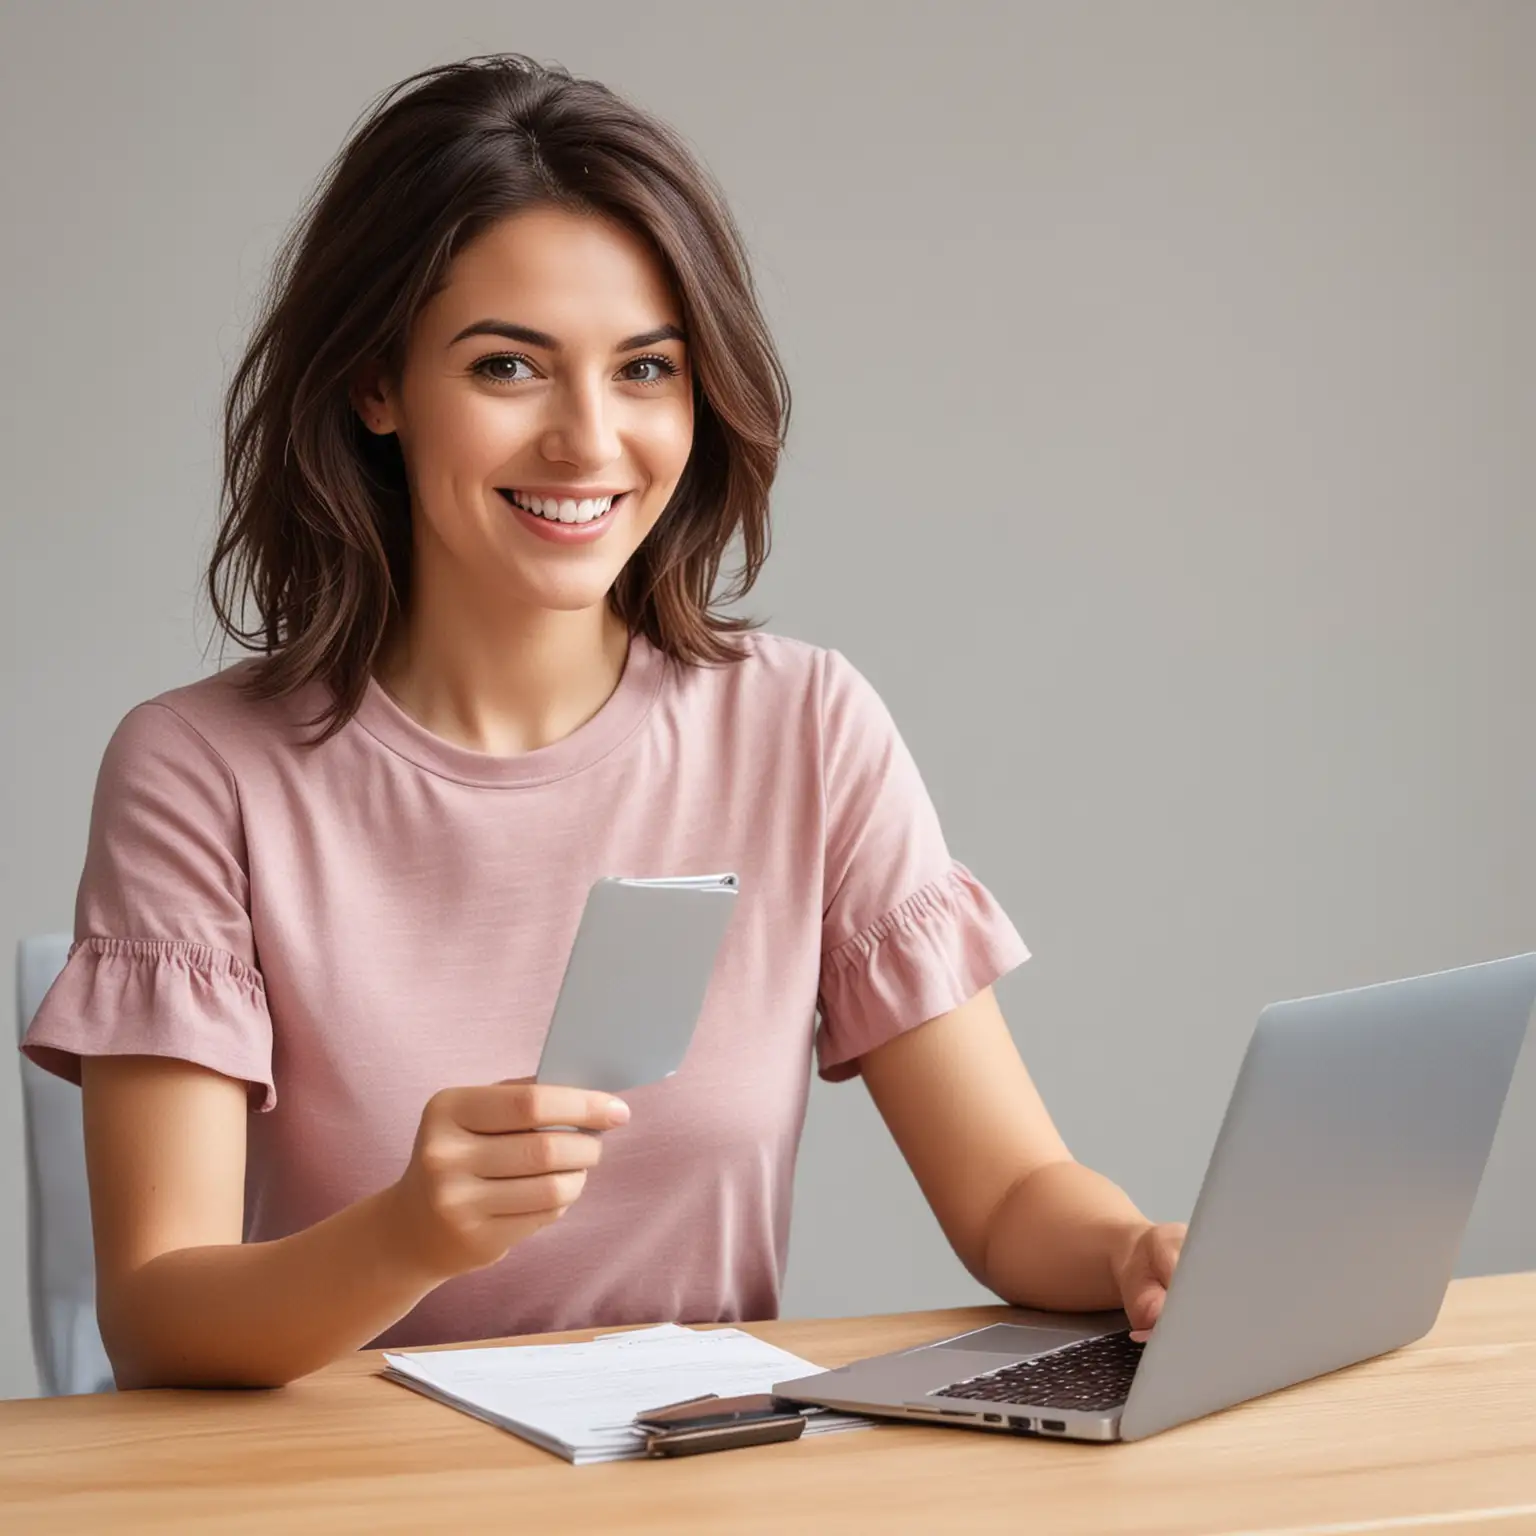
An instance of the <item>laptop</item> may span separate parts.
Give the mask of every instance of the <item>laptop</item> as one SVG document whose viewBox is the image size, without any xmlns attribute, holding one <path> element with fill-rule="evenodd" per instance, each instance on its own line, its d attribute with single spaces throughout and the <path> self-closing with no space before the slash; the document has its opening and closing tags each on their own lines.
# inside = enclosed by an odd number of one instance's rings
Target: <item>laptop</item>
<svg viewBox="0 0 1536 1536">
<path fill-rule="evenodd" d="M 1159 1319 L 1146 1342 L 1132 1341 L 1124 1312 L 1074 1314 L 1014 1309 L 1007 1320 L 925 1345 L 778 1384 L 774 1395 L 802 1404 L 959 1427 L 1099 1442 L 1134 1440 L 1400 1347 L 1427 1334 L 1440 1311 L 1536 999 L 1535 952 L 1442 972 L 1270 1005 L 1261 1012 L 1233 1089 Z"/>
</svg>

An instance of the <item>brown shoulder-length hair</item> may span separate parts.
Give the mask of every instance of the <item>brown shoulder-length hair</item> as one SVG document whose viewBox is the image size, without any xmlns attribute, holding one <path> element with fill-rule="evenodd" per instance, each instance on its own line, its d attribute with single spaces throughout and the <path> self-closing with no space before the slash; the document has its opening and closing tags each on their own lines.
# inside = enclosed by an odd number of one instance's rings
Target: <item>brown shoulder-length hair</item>
<svg viewBox="0 0 1536 1536">
<path fill-rule="evenodd" d="M 645 238 L 669 271 L 679 295 L 694 368 L 694 439 L 684 473 L 662 517 L 622 571 L 607 599 L 618 616 L 664 652 L 686 663 L 725 663 L 742 654 L 736 637 L 755 623 L 716 611 L 749 591 L 769 549 L 768 500 L 791 415 L 788 383 L 758 303 L 742 238 L 717 184 L 677 132 L 605 87 L 519 54 L 496 54 L 424 70 L 385 91 L 365 113 L 278 252 L 260 316 L 225 399 L 222 516 L 206 578 L 219 628 L 240 645 L 264 655 L 245 684 L 259 698 L 278 698 L 323 679 L 334 702 L 316 717 L 324 741 L 356 713 L 387 629 L 409 601 L 412 556 L 409 496 L 398 440 L 368 432 L 350 399 L 359 370 L 375 365 L 398 377 L 414 317 L 442 285 L 453 256 L 495 222 L 538 204 L 605 216 Z M 715 591 L 726 550 L 740 538 L 741 564 L 723 591 Z"/>
</svg>

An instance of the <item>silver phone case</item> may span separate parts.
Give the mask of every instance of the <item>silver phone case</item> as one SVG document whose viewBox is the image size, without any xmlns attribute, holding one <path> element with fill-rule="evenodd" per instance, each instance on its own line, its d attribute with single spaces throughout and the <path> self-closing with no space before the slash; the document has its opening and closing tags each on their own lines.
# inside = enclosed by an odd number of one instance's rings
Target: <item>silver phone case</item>
<svg viewBox="0 0 1536 1536">
<path fill-rule="evenodd" d="M 536 1075 L 539 1082 L 617 1093 L 665 1078 L 678 1071 L 690 1044 L 736 902 L 740 882 L 734 873 L 648 879 L 609 876 L 591 887 L 568 961 Z"/>
</svg>

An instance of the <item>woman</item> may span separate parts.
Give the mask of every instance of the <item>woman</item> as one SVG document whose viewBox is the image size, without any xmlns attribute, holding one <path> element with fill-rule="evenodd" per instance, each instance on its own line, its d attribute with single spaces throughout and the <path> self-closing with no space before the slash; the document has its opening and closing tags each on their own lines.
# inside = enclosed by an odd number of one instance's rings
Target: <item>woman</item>
<svg viewBox="0 0 1536 1536">
<path fill-rule="evenodd" d="M 392 1347 L 586 1326 L 775 1316 L 812 1048 L 825 1078 L 862 1076 L 962 1262 L 1007 1301 L 1073 1310 L 1125 1305 L 1138 1330 L 1154 1323 L 1184 1229 L 1150 1223 L 1116 1186 L 1071 1159 L 1021 1064 L 990 987 L 1028 953 L 990 893 L 950 856 L 920 777 L 879 697 L 840 654 L 759 632 L 712 607 L 724 552 L 738 539 L 744 562 L 728 599 L 749 589 L 768 547 L 767 505 L 790 404 L 731 214 L 678 135 L 600 86 L 512 54 L 422 72 L 386 93 L 346 148 L 278 264 L 268 308 L 231 387 L 226 420 L 226 513 L 208 577 L 220 622 L 258 656 L 134 708 L 115 732 L 100 769 L 71 957 L 26 1038 L 32 1060 L 82 1084 L 103 1338 L 121 1386 L 285 1383 L 369 1342 Z M 743 891 L 688 1057 L 678 1075 L 627 1097 L 522 1082 L 533 1070 L 586 891 L 601 875 L 699 873 L 736 869 Z"/>
</svg>

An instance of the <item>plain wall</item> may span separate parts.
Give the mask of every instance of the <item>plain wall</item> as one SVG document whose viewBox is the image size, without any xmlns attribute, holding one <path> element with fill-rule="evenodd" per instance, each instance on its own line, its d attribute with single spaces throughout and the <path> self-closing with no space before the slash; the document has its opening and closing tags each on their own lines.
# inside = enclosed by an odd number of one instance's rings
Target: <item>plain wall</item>
<svg viewBox="0 0 1536 1536">
<path fill-rule="evenodd" d="M 674 122 L 722 180 L 744 230 L 795 393 L 790 446 L 775 493 L 776 550 L 749 608 L 776 630 L 843 649 L 882 691 L 924 772 L 955 851 L 999 895 L 1035 952 L 998 995 L 1070 1146 L 1161 1219 L 1187 1218 L 1243 1047 L 1264 1002 L 1536 948 L 1533 694 L 1536 446 L 1536 7 L 1513 0 L 1089 3 L 480 3 L 10 4 L 0 8 L 0 732 L 0 995 L 10 997 L 15 937 L 70 926 L 93 780 L 109 732 L 133 703 L 220 664 L 197 593 L 216 513 L 219 403 L 276 240 L 372 95 L 416 69 L 479 51 L 519 50 L 604 81 Z M 953 1258 L 858 1082 L 815 1089 L 801 1165 L 785 1311 L 824 1315 L 963 1303 L 983 1294 Z M 1536 1267 L 1536 1047 L 1526 1053 L 1460 1261 L 1463 1274 Z M 0 1071 L 0 1396 L 30 1392 L 18 1087 Z"/>
</svg>

